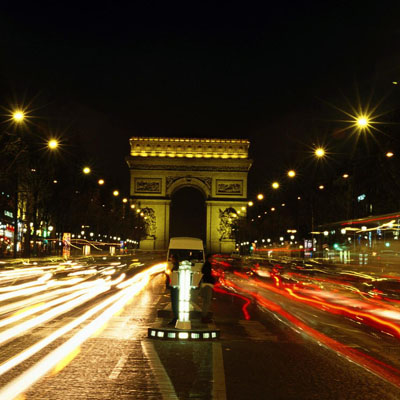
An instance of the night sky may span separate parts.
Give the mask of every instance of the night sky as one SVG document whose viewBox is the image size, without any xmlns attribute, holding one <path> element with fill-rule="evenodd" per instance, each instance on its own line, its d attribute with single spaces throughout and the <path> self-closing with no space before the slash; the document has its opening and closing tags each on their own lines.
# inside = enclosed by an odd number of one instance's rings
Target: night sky
<svg viewBox="0 0 400 400">
<path fill-rule="evenodd" d="M 11 103 L 30 104 L 36 117 L 48 120 L 61 135 L 70 135 L 72 130 L 79 132 L 85 147 L 95 154 L 92 160 L 99 175 L 103 169 L 113 171 L 127 192 L 129 181 L 128 169 L 124 160 L 129 153 L 129 138 L 134 135 L 150 136 L 245 138 L 251 140 L 251 156 L 255 161 L 250 178 L 250 193 L 262 189 L 262 185 L 283 169 L 321 135 L 327 137 L 334 135 L 335 128 L 332 120 L 344 118 L 342 114 L 330 104 L 347 109 L 359 97 L 369 96 L 374 100 L 386 96 L 385 100 L 395 112 L 397 106 L 393 99 L 393 81 L 400 80 L 400 43 L 399 6 L 394 2 L 305 1 L 291 2 L 128 2 L 120 6 L 113 2 L 77 3 L 60 1 L 49 4 L 3 2 L 0 20 L 0 43 L 1 47 L 0 84 L 2 105 L 6 107 Z"/>
</svg>

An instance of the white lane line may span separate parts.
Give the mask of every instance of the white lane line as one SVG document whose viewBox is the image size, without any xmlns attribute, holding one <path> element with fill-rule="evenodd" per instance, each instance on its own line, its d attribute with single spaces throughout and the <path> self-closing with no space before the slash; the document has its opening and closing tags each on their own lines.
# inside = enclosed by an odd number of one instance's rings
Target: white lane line
<svg viewBox="0 0 400 400">
<path fill-rule="evenodd" d="M 226 400 L 226 389 L 224 367 L 222 349 L 221 343 L 214 342 L 212 343 L 213 363 L 213 382 L 212 395 L 212 399 L 221 400 Z"/>
<path fill-rule="evenodd" d="M 164 368 L 154 347 L 152 342 L 149 340 L 142 340 L 141 342 L 142 348 L 146 357 L 148 360 L 153 373 L 156 379 L 156 383 L 161 393 L 162 399 L 169 400 L 180 400 L 177 396 L 174 388 L 169 377 Z"/>
<path fill-rule="evenodd" d="M 126 355 L 122 355 L 124 356 L 121 356 L 116 365 L 109 376 L 109 379 L 117 379 L 120 374 L 121 373 L 128 358 L 128 356 Z"/>
</svg>

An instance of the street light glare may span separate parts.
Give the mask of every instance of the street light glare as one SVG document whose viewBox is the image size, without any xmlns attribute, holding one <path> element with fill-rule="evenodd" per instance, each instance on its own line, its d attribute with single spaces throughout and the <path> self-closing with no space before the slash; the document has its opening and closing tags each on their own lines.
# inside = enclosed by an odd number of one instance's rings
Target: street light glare
<svg viewBox="0 0 400 400">
<path fill-rule="evenodd" d="M 90 167 L 84 167 L 83 169 L 83 173 L 86 174 L 90 174 L 91 170 Z"/>
<path fill-rule="evenodd" d="M 104 179 L 99 179 L 98 182 L 99 185 L 104 185 L 105 182 Z"/>
<path fill-rule="evenodd" d="M 364 115 L 360 116 L 356 119 L 356 122 L 359 128 L 364 128 L 368 126 L 369 124 L 369 120 L 367 116 L 362 116 Z"/>
<path fill-rule="evenodd" d="M 280 185 L 279 184 L 278 182 L 273 182 L 272 185 L 273 190 L 274 189 L 278 189 Z"/>
<path fill-rule="evenodd" d="M 119 196 L 119 191 L 118 190 L 114 190 L 113 193 L 113 194 L 115 197 Z"/>
<path fill-rule="evenodd" d="M 252 207 L 254 205 L 253 201 L 249 201 L 248 204 L 248 206 Z"/>
<path fill-rule="evenodd" d="M 323 148 L 319 147 L 320 148 L 316 148 L 315 151 L 315 155 L 319 158 L 320 158 L 324 157 L 325 153 L 325 150 Z"/>
<path fill-rule="evenodd" d="M 290 178 L 292 178 L 296 176 L 296 172 L 293 170 L 289 170 L 287 174 Z"/>
<path fill-rule="evenodd" d="M 394 153 L 390 151 L 389 150 L 386 154 L 386 157 L 389 158 L 393 157 L 394 155 Z"/>
<path fill-rule="evenodd" d="M 257 199 L 259 200 L 263 200 L 264 199 L 264 195 L 260 193 L 260 194 L 257 195 Z"/>
<path fill-rule="evenodd" d="M 25 116 L 24 112 L 20 110 L 17 110 L 13 113 L 12 117 L 15 122 L 22 122 L 24 120 Z"/>
<path fill-rule="evenodd" d="M 50 141 L 49 139 L 48 146 L 51 149 L 56 149 L 58 146 L 58 141 L 55 139 L 51 139 Z"/>
</svg>

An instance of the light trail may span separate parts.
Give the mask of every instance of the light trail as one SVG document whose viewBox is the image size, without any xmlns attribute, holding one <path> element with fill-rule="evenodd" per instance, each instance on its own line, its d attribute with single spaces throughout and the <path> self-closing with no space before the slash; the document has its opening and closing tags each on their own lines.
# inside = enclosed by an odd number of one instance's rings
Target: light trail
<svg viewBox="0 0 400 400">
<path fill-rule="evenodd" d="M 89 282 L 84 282 L 78 285 L 74 286 L 70 286 L 70 282 L 72 284 L 82 282 L 82 279 L 76 279 L 75 282 L 66 281 L 65 284 L 69 286 L 61 289 L 53 290 L 47 294 L 47 292 L 30 298 L 9 304 L 0 308 L 0 314 L 6 314 L 15 311 L 19 312 L 22 308 L 29 307 L 33 304 L 38 303 L 52 299 L 64 293 L 92 287 L 96 285 L 95 281 Z M 48 284 L 48 287 L 55 287 L 51 284 Z"/>
<path fill-rule="evenodd" d="M 84 341 L 91 337 L 97 331 L 108 322 L 111 317 L 118 312 L 128 303 L 131 298 L 139 293 L 147 284 L 150 276 L 164 271 L 165 267 L 165 262 L 154 266 L 145 271 L 139 273 L 129 280 L 130 285 L 122 289 L 115 297 L 120 296 L 119 298 L 97 317 L 95 319 L 56 349 L 47 355 L 38 362 L 0 390 L 0 398 L 9 399 L 14 399 L 25 392 L 31 386 L 51 371 L 55 369 L 59 363 L 61 363 L 71 354 L 75 354 Z"/>
<path fill-rule="evenodd" d="M 65 313 L 95 297 L 99 294 L 106 291 L 111 287 L 107 284 L 99 284 L 99 286 L 91 289 L 89 293 L 84 294 L 77 298 L 48 311 L 41 315 L 31 319 L 16 326 L 8 329 L 4 331 L 0 334 L 0 345 L 10 341 L 16 337 L 29 330 L 41 324 L 57 317 Z M 70 295 L 73 296 L 74 294 Z"/>
<path fill-rule="evenodd" d="M 283 318 L 294 327 L 301 331 L 305 332 L 308 336 L 346 358 L 386 380 L 400 388 L 400 370 L 371 356 L 351 347 L 337 341 L 311 327 L 305 322 L 301 320 L 291 313 L 286 310 L 280 305 L 266 298 L 257 292 L 253 292 L 237 285 L 233 282 L 228 280 L 223 280 L 224 286 L 228 288 L 233 289 L 246 294 L 255 299 L 260 306 Z"/>
<path fill-rule="evenodd" d="M 119 292 L 111 297 L 105 300 L 89 310 L 71 322 L 52 333 L 48 336 L 22 352 L 8 360 L 0 365 L 0 375 L 1 375 L 13 368 L 19 364 L 32 356 L 43 349 L 48 345 L 84 322 L 118 299 L 123 296 L 123 292 Z"/>
<path fill-rule="evenodd" d="M 18 321 L 31 315 L 39 313 L 39 312 L 53 307 L 57 305 L 71 300 L 77 297 L 85 294 L 88 292 L 88 288 L 86 288 L 78 291 L 75 291 L 69 295 L 58 298 L 46 303 L 39 303 L 10 317 L 0 320 L 0 328 L 2 327 Z M 1 334 L 0 336 L 0 345 L 1 343 Z"/>
</svg>

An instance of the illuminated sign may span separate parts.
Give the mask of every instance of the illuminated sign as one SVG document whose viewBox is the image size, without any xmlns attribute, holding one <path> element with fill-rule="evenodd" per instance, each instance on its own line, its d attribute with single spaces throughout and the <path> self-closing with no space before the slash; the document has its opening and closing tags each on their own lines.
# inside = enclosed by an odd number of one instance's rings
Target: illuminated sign
<svg viewBox="0 0 400 400">
<path fill-rule="evenodd" d="M 4 211 L 4 215 L 8 217 L 13 218 L 13 213 L 9 211 L 5 210 Z"/>
</svg>

